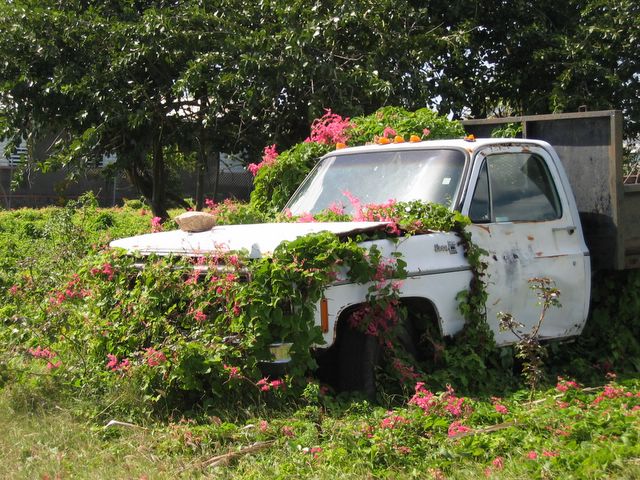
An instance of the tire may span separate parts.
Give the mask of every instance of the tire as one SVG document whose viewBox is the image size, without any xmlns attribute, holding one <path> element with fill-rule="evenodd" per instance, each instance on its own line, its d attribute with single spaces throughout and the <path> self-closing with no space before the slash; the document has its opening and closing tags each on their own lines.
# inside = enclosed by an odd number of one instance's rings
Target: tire
<svg viewBox="0 0 640 480">
<path fill-rule="evenodd" d="M 338 382 L 340 391 L 360 392 L 371 400 L 375 399 L 376 393 L 376 368 L 380 360 L 381 349 L 377 338 L 354 329 L 347 324 L 341 333 L 338 355 Z"/>
</svg>

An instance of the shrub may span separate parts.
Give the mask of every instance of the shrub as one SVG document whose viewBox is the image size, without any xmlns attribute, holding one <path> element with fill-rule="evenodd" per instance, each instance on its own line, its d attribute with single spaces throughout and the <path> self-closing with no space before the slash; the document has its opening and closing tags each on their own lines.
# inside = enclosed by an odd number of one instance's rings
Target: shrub
<svg viewBox="0 0 640 480">
<path fill-rule="evenodd" d="M 250 202 L 257 211 L 264 212 L 267 218 L 273 218 L 281 210 L 305 177 L 323 155 L 334 149 L 337 143 L 345 143 L 351 146 L 363 145 L 373 141 L 377 137 L 401 135 L 408 141 L 410 135 L 416 135 L 424 139 L 458 138 L 464 136 L 464 130 L 459 122 L 450 120 L 426 108 L 411 112 L 398 107 L 384 107 L 370 115 L 346 120 L 328 110 L 324 116 L 314 121 L 310 137 L 304 142 L 297 145 L 275 157 L 271 145 L 268 156 L 261 164 L 251 168 L 255 172 L 254 187 Z"/>
</svg>

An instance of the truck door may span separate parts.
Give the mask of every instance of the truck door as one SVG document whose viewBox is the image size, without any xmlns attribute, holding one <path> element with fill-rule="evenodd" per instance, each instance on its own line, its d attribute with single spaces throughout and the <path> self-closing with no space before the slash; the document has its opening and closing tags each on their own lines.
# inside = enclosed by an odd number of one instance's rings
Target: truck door
<svg viewBox="0 0 640 480">
<path fill-rule="evenodd" d="M 462 211 L 469 216 L 473 223 L 470 227 L 473 242 L 488 252 L 487 287 L 488 292 L 487 321 L 496 334 L 497 344 L 511 343 L 516 340 L 512 334 L 499 332 L 496 314 L 501 311 L 512 313 L 517 320 L 525 325 L 523 331 L 528 332 L 538 322 L 540 311 L 535 292 L 531 290 L 528 280 L 535 277 L 552 278 L 560 292 L 561 307 L 548 310 L 540 335 L 549 339 L 580 334 L 587 315 L 590 289 L 590 268 L 587 248 L 584 242 L 572 194 L 562 181 L 564 174 L 556 157 L 540 145 L 511 145 L 501 144 L 484 147 L 475 154 L 467 198 Z"/>
</svg>

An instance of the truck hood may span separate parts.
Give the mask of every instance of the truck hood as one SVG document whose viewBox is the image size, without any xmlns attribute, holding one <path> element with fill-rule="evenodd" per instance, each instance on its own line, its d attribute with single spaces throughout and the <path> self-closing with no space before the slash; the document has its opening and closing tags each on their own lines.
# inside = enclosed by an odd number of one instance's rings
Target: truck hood
<svg viewBox="0 0 640 480">
<path fill-rule="evenodd" d="M 317 223 L 270 223 L 260 224 L 215 226 L 210 230 L 194 233 L 177 230 L 147 234 L 111 241 L 110 246 L 116 248 L 121 248 L 131 253 L 167 255 L 199 256 L 229 250 L 247 250 L 251 258 L 258 258 L 273 251 L 282 241 L 290 241 L 302 236 L 323 231 L 328 231 L 340 236 L 347 236 L 365 232 L 384 230 L 388 223 L 384 222 L 319 222 Z"/>
</svg>

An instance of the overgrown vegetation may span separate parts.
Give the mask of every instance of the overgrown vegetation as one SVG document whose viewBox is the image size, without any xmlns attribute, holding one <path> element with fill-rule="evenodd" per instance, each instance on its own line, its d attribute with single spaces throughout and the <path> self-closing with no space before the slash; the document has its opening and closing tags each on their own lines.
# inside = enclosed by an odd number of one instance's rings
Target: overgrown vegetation
<svg viewBox="0 0 640 480">
<path fill-rule="evenodd" d="M 634 375 L 640 370 L 638 272 L 629 272 L 607 279 L 596 292 L 596 308 L 586 333 L 570 346 L 548 345 L 549 364 L 535 363 L 535 388 L 545 388 L 558 374 L 557 395 L 547 391 L 523 405 L 511 349 L 497 349 L 485 318 L 484 258 L 465 230 L 468 219 L 439 205 L 416 202 L 361 205 L 355 198 L 352 216 L 334 208 L 314 216 L 276 215 L 280 221 L 349 220 L 386 221 L 386 230 L 344 238 L 324 232 L 280 244 L 271 255 L 251 259 L 246 253 L 219 248 L 213 255 L 192 258 L 148 257 L 138 269 L 140 259 L 103 249 L 110 239 L 173 226 L 152 215 L 136 200 L 119 209 L 98 209 L 91 195 L 64 208 L 7 212 L 0 215 L 2 263 L 0 325 L 0 407 L 14 416 L 36 411 L 49 423 L 51 409 L 61 404 L 75 430 L 83 418 L 95 425 L 113 418 L 151 426 L 150 437 L 143 430 L 130 436 L 112 428 L 90 434 L 93 440 L 104 442 L 127 437 L 152 444 L 146 452 L 169 460 L 169 473 L 208 473 L 213 464 L 221 475 L 264 477 L 292 474 L 330 476 L 393 475 L 399 471 L 408 477 L 476 474 L 481 470 L 490 475 L 562 475 L 572 471 L 596 475 L 634 472 L 634 466 L 618 467 L 621 461 L 638 458 L 637 442 L 638 382 L 632 379 L 624 387 L 612 380 L 602 389 L 584 389 L 576 382 L 601 384 L 607 373 Z M 436 354 L 426 365 L 404 357 L 399 330 L 406 314 L 399 299 L 399 283 L 405 272 L 401 256 L 383 258 L 374 241 L 418 234 L 432 230 L 456 232 L 474 274 L 469 289 L 458 296 L 467 327 L 452 339 L 430 338 Z M 308 348 L 322 338 L 314 322 L 314 308 L 326 285 L 337 279 L 368 285 L 367 301 L 349 317 L 352 326 L 371 334 L 385 349 L 377 400 L 385 409 L 363 402 L 351 404 L 308 377 L 316 366 Z M 208 203 L 219 224 L 273 220 L 286 196 L 329 146 L 346 139 L 351 123 L 328 111 L 310 135 L 327 143 L 305 142 L 278 156 L 273 146 L 266 149 L 263 163 L 254 167 L 260 189 L 249 205 Z M 403 141 L 430 118 L 426 111 L 412 117 L 407 127 L 402 110 L 386 109 L 366 119 L 366 133 L 382 143 Z M 269 358 L 268 344 L 283 340 L 292 342 L 292 368 L 284 379 L 264 376 L 260 362 Z M 24 473 L 46 473 L 37 460 Z M 60 460 L 56 472 L 73 472 L 72 467 Z M 187 465 L 170 452 L 175 449 L 190 459 Z M 547 309 L 558 298 L 548 287 Z M 612 317 L 618 320 L 615 331 L 604 326 Z M 456 124 L 445 123 L 442 132 L 456 131 Z M 270 448 L 290 453 L 285 461 Z M 223 467 L 225 461 L 234 461 L 233 470 Z M 422 127 L 422 137 L 434 134 Z"/>
</svg>

